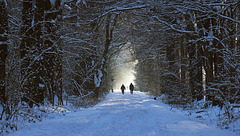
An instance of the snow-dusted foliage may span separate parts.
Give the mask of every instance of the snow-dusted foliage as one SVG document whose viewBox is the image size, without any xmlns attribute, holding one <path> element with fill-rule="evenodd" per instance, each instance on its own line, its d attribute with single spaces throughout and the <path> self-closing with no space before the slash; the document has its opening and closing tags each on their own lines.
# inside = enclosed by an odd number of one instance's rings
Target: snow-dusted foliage
<svg viewBox="0 0 240 136">
<path fill-rule="evenodd" d="M 94 75 L 94 82 L 96 87 L 100 87 L 100 83 L 102 82 L 101 79 L 103 75 L 101 70 L 98 70 L 98 73 Z M 97 75 L 98 75 L 98 76 L 97 77 Z"/>
<path fill-rule="evenodd" d="M 110 0 L 47 0 L 43 1 L 35 0 L 25 0 L 21 1 L 11 0 L 1 0 L 0 21 L 0 77 L 1 107 L 0 119 L 4 121 L 2 127 L 6 128 L 11 124 L 15 124 L 16 118 L 23 116 L 29 119 L 34 116 L 38 120 L 41 108 L 36 113 L 33 109 L 45 105 L 64 105 L 63 100 L 74 105 L 82 106 L 86 104 L 98 102 L 100 97 L 105 95 L 111 87 L 114 61 L 111 60 L 122 50 L 124 45 L 130 45 L 129 49 L 133 57 L 132 61 L 139 60 L 136 69 L 136 81 L 141 91 L 146 91 L 155 96 L 165 95 L 164 99 L 168 104 L 184 106 L 198 100 L 208 100 L 209 105 L 217 106 L 224 110 L 224 116 L 226 124 L 238 120 L 234 104 L 239 104 L 240 78 L 239 18 L 240 5 L 239 1 L 230 0 L 214 1 L 201 1 L 179 0 L 170 1 L 152 0 Z M 29 111 L 30 115 L 20 114 L 20 111 Z M 18 126 L 10 125 L 13 130 Z M 26 105 L 30 106 L 23 109 Z"/>
<path fill-rule="evenodd" d="M 122 24 L 120 16 L 121 13 L 135 9 L 140 9 L 145 6 L 140 3 L 123 1 L 107 1 L 67 0 L 47 0 L 43 1 L 35 0 L 25 0 L 21 1 L 11 0 L 5 1 L 3 5 L 7 5 L 7 14 L 1 10 L 1 23 L 4 21 L 8 23 L 6 28 L 10 29 L 0 34 L 7 35 L 8 40 L 3 41 L 0 36 L 0 45 L 8 43 L 8 51 L 2 51 L 7 54 L 0 53 L 7 56 L 6 63 L 1 62 L 1 67 L 6 65 L 6 72 L 0 70 L 1 74 L 1 85 L 5 85 L 5 89 L 1 89 L 1 107 L 0 114 L 1 120 L 9 122 L 8 124 L 15 124 L 10 129 L 16 130 L 18 127 L 17 123 L 19 116 L 23 116 L 27 120 L 32 118 L 30 117 L 42 118 L 41 110 L 34 112 L 29 116 L 24 114 L 19 114 L 20 111 L 26 110 L 33 110 L 44 105 L 64 105 L 64 100 L 68 103 L 75 107 L 95 104 L 99 101 L 100 97 L 105 95 L 110 87 L 111 81 L 109 69 L 110 63 L 110 59 L 114 53 L 118 52 L 125 41 L 123 40 L 126 36 L 120 34 L 128 28 L 121 29 Z M 7 128 L 7 124 L 0 126 L 4 132 Z M 3 19 L 2 14 L 7 16 L 8 22 Z M 2 84 L 2 80 L 7 82 Z M 24 108 L 27 104 L 28 108 Z"/>
<path fill-rule="evenodd" d="M 239 37 L 239 1 L 192 1 L 186 0 L 182 1 L 159 1 L 149 2 L 150 7 L 147 13 L 150 16 L 139 12 L 138 18 L 134 19 L 135 25 L 133 33 L 136 44 L 135 48 L 136 56 L 139 61 L 137 68 L 137 81 L 142 91 L 149 91 L 152 95 L 159 96 L 164 93 L 168 99 L 167 103 L 185 106 L 187 104 L 197 100 L 208 100 L 212 106 L 218 106 L 224 109 L 224 114 L 228 117 L 226 121 L 231 122 L 238 117 L 233 111 L 232 104 L 236 104 L 240 103 L 239 94 L 240 87 L 239 80 L 240 75 L 239 64 L 240 60 Z"/>
</svg>

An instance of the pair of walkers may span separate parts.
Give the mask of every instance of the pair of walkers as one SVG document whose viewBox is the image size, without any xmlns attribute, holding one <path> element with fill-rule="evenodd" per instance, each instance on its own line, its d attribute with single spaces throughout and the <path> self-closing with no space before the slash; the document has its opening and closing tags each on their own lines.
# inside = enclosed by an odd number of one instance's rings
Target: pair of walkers
<svg viewBox="0 0 240 136">
<path fill-rule="evenodd" d="M 131 83 L 129 87 L 131 95 L 132 94 L 133 94 L 134 87 L 135 86 Z M 126 88 L 123 83 L 121 87 L 122 93 L 123 95 Z"/>
</svg>

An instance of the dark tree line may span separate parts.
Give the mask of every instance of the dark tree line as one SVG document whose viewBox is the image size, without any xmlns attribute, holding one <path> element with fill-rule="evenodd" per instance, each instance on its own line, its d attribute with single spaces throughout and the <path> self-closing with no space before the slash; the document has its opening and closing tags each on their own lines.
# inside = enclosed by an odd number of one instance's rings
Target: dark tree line
<svg viewBox="0 0 240 136">
<path fill-rule="evenodd" d="M 61 21 L 56 17 L 61 14 L 60 1 L 56 1 L 53 6 L 49 1 L 37 1 L 23 1 L 23 7 L 22 14 L 23 26 L 21 32 L 22 36 L 23 36 L 20 47 L 21 51 L 20 52 L 22 61 L 21 66 L 21 73 L 22 77 L 21 80 L 21 84 L 23 95 L 23 100 L 28 102 L 32 108 L 34 102 L 37 104 L 43 104 L 44 100 L 45 95 L 51 103 L 54 104 L 54 98 L 55 94 L 61 96 L 62 91 L 61 86 L 61 54 L 57 50 L 59 47 L 57 42 L 58 38 L 56 32 L 57 27 L 58 29 L 57 21 Z M 59 97 L 60 103 L 62 103 L 62 99 Z M 44 92 L 45 89 L 48 92 Z"/>
<path fill-rule="evenodd" d="M 118 52 L 124 44 L 127 35 L 120 35 L 129 28 L 122 29 L 124 20 L 120 16 L 125 12 L 142 8 L 141 3 L 133 1 L 85 0 L 25 0 L 21 1 L 17 0 L 0 0 L 0 57 L 0 99 L 1 103 L 0 108 L 0 118 L 3 123 L 1 131 L 6 130 L 3 128 L 11 127 L 11 129 L 17 129 L 17 122 L 22 120 L 29 122 L 41 119 L 44 114 L 47 107 L 69 104 L 75 106 L 82 106 L 86 107 L 97 103 L 99 98 L 104 97 L 112 84 L 110 61 L 114 53 Z"/>
<path fill-rule="evenodd" d="M 73 14 L 76 13 L 81 12 L 73 8 L 83 8 L 87 6 L 82 3 L 77 3 L 80 1 L 68 1 L 64 3 L 60 0 L 53 1 L 47 0 L 24 0 L 23 2 L 12 0 L 9 5 L 6 1 L 1 1 L 1 57 L 1 104 L 3 107 L 1 118 L 5 115 L 12 119 L 14 112 L 14 108 L 18 108 L 17 106 L 19 102 L 25 103 L 31 107 L 43 105 L 48 102 L 55 106 L 56 100 L 59 105 L 63 105 L 63 97 L 64 92 L 68 96 L 74 95 L 68 91 L 72 88 L 65 87 L 63 91 L 63 84 L 65 76 L 63 74 L 63 69 L 65 73 L 71 71 L 69 66 L 65 67 L 66 58 L 72 57 L 67 55 L 67 50 L 63 49 L 67 43 L 64 40 L 64 35 L 68 35 L 70 33 L 76 33 L 76 29 L 69 32 L 65 31 L 78 23 L 80 15 Z M 93 79 L 88 82 L 90 84 L 80 87 L 80 92 L 90 92 L 96 88 L 92 88 L 95 84 Z M 84 54 L 84 50 L 78 50 L 77 54 L 83 54 L 87 58 L 82 59 L 87 61 L 90 65 L 95 58 L 91 58 L 89 53 Z M 81 48 L 85 46 L 89 50 L 93 50 L 82 43 L 78 43 L 77 47 Z M 73 62 L 76 65 L 83 65 L 78 63 L 76 56 Z M 91 22 L 88 22 L 84 27 L 91 28 Z M 67 40 L 73 43 L 73 36 L 67 38 Z M 76 19 L 72 24 L 68 19 L 72 18 Z M 86 72 L 92 69 L 89 67 L 85 67 L 85 72 Z M 13 13 L 13 9 L 19 9 L 17 13 Z M 14 54 L 7 54 L 7 46 L 9 46 L 8 51 Z M 69 24 L 71 25 L 64 27 L 60 24 Z M 15 78 L 15 86 L 11 81 Z M 67 11 L 66 6 L 70 9 L 72 5 L 72 9 Z M 90 18 L 85 18 L 84 21 L 86 21 Z M 95 49 L 94 55 L 98 51 Z M 74 87 L 74 82 L 70 84 Z M 74 73 L 79 71 L 77 68 Z M 81 30 L 79 33 L 83 32 L 85 30 Z M 97 67 L 92 67 L 93 69 L 97 69 Z M 8 27 L 10 29 L 8 35 Z M 92 33 L 92 30 L 87 32 Z M 95 43 L 90 43 L 94 46 Z M 96 71 L 91 72 L 94 74 Z"/>
<path fill-rule="evenodd" d="M 239 67 L 240 63 L 239 58 L 239 1 L 232 0 L 224 1 L 187 1 L 189 0 L 163 1 L 162 0 L 149 2 L 150 6 L 146 13 L 139 14 L 139 18 L 145 19 L 145 22 L 139 21 L 134 30 L 135 38 L 139 40 L 136 43 L 136 56 L 139 61 L 137 66 L 137 70 L 140 74 L 137 75 L 137 81 L 142 91 L 150 91 L 153 95 L 158 96 L 164 94 L 168 97 L 169 103 L 186 105 L 186 103 L 190 103 L 196 100 L 200 100 L 204 99 L 209 101 L 215 106 L 225 107 L 227 113 L 230 119 L 233 117 L 228 112 L 233 108 L 232 104 L 239 103 L 239 84 L 240 78 Z M 147 29 L 137 29 L 141 25 L 146 25 Z M 139 34 L 145 32 L 141 37 Z M 153 78 L 155 83 L 151 83 Z"/>
<path fill-rule="evenodd" d="M 136 69 L 136 82 L 141 91 L 147 91 L 156 96 L 164 94 L 168 97 L 168 102 L 174 104 L 183 104 L 190 103 L 196 100 L 206 99 L 212 102 L 212 104 L 231 109 L 231 104 L 239 102 L 240 60 L 239 55 L 239 1 L 235 0 L 214 1 L 200 0 L 191 1 L 187 0 L 176 0 L 172 1 L 158 0 L 127 1 L 123 0 L 27 0 L 20 1 L 15 0 L 0 0 L 0 83 L 1 119 L 10 120 L 20 116 L 24 107 L 31 107 L 47 105 L 64 105 L 64 100 L 81 106 L 93 103 L 105 95 L 112 84 L 114 57 L 123 49 L 130 49 L 132 54 L 138 62 Z M 232 118 L 230 114 L 227 115 Z"/>
</svg>

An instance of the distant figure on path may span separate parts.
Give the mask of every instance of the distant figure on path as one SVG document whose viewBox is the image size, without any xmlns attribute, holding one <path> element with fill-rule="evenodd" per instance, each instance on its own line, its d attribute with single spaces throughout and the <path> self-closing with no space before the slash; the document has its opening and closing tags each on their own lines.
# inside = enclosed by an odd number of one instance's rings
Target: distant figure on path
<svg viewBox="0 0 240 136">
<path fill-rule="evenodd" d="M 125 88 L 126 89 L 123 83 L 121 87 L 122 93 L 123 95 L 124 93 Z"/>
<path fill-rule="evenodd" d="M 131 82 L 129 89 L 130 87 L 130 93 L 133 94 L 134 86 Z"/>
</svg>

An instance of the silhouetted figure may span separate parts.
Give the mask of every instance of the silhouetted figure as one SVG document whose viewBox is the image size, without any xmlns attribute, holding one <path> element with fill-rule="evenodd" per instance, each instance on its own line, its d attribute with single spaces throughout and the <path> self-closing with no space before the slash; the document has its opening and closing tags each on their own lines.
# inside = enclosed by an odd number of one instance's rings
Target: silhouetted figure
<svg viewBox="0 0 240 136">
<path fill-rule="evenodd" d="M 124 93 L 125 88 L 126 89 L 123 83 L 121 87 L 122 93 L 123 95 Z"/>
<path fill-rule="evenodd" d="M 131 82 L 129 89 L 130 87 L 130 93 L 133 94 L 134 86 Z"/>
</svg>

